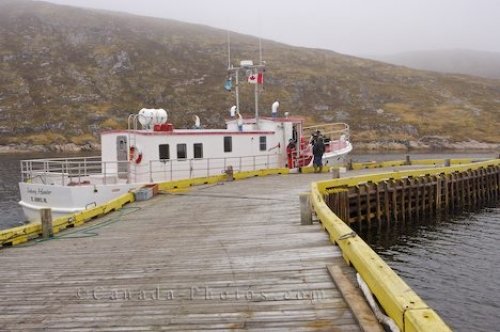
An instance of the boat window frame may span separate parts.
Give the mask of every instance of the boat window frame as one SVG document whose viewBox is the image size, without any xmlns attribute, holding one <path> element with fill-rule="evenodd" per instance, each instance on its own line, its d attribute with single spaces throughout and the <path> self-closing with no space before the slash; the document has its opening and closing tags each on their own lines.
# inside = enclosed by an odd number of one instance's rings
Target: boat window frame
<svg viewBox="0 0 500 332">
<path fill-rule="evenodd" d="M 187 144 L 185 143 L 177 143 L 176 146 L 176 152 L 177 160 L 187 160 Z M 185 147 L 184 148 L 184 157 L 180 157 L 180 152 L 182 151 L 178 148 L 181 146 Z"/>
<path fill-rule="evenodd" d="M 224 136 L 223 139 L 224 140 L 223 143 L 224 152 L 227 153 L 233 152 L 232 151 L 232 136 Z"/>
<path fill-rule="evenodd" d="M 170 144 L 159 144 L 159 160 L 163 162 L 166 162 L 170 160 Z M 164 155 L 162 152 L 162 148 L 165 147 L 166 145 L 166 158 L 161 158 L 165 156 Z M 165 152 L 164 150 L 163 152 Z"/>
<path fill-rule="evenodd" d="M 193 143 L 193 158 L 196 159 L 203 159 L 203 143 Z M 199 155 L 196 153 L 199 152 Z"/>
<path fill-rule="evenodd" d="M 259 136 L 259 150 L 262 151 L 267 151 L 267 136 Z"/>
</svg>

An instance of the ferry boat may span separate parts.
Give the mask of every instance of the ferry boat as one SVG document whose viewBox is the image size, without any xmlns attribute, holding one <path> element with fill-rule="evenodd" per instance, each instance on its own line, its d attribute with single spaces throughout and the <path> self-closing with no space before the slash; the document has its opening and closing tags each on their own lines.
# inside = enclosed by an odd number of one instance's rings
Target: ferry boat
<svg viewBox="0 0 500 332">
<path fill-rule="evenodd" d="M 235 80 L 236 105 L 232 106 L 224 129 L 206 129 L 201 126 L 199 117 L 195 116 L 193 128 L 177 129 L 168 120 L 168 112 L 162 109 L 142 109 L 136 114 L 129 116 L 127 129 L 101 132 L 101 156 L 94 157 L 21 160 L 20 204 L 28 221 L 40 221 L 40 208 L 51 208 L 54 218 L 84 210 L 102 204 L 131 190 L 153 183 L 221 174 L 231 167 L 233 172 L 284 167 L 298 169 L 312 164 L 312 148 L 309 138 L 319 130 L 325 141 L 326 150 L 323 159 L 324 164 L 331 165 L 341 162 L 352 149 L 349 139 L 349 125 L 342 123 L 336 123 L 305 127 L 303 117 L 291 116 L 287 112 L 279 115 L 279 102 L 274 102 L 270 116 L 259 116 L 258 101 L 260 78 L 266 65 L 262 62 L 256 65 L 249 61 L 242 61 L 238 67 L 229 66 L 229 86 Z M 247 80 L 255 80 L 255 115 L 246 118 L 239 111 L 239 76 L 241 72 L 248 76 Z"/>
</svg>

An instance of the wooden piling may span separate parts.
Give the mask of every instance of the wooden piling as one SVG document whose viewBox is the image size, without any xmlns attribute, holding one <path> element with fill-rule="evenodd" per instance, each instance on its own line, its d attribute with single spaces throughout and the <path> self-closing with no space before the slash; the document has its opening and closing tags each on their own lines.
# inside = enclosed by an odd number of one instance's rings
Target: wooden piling
<svg viewBox="0 0 500 332">
<path fill-rule="evenodd" d="M 373 220 L 377 221 L 378 228 L 381 229 L 383 222 L 387 226 L 394 222 L 407 222 L 438 217 L 443 213 L 457 212 L 480 207 L 497 202 L 500 195 L 500 167 L 497 166 L 451 173 L 429 174 L 422 176 L 383 180 L 376 183 L 369 182 L 360 184 L 332 194 L 328 198 L 328 204 L 335 213 L 342 219 L 350 223 L 356 223 L 359 231 L 364 227 L 370 227 Z"/>
<path fill-rule="evenodd" d="M 361 197 L 361 190 L 360 186 L 356 186 L 357 201 L 357 219 L 359 230 L 363 229 L 362 228 L 362 216 Z"/>
<path fill-rule="evenodd" d="M 420 189 L 420 178 L 416 178 L 414 179 L 415 183 L 415 189 L 414 187 L 415 196 L 415 215 L 417 220 L 420 220 L 421 203 L 420 192 L 419 187 Z"/>
<path fill-rule="evenodd" d="M 401 219 L 404 224 L 406 221 L 406 179 L 401 179 Z"/>
<path fill-rule="evenodd" d="M 398 220 L 398 212 L 397 193 L 397 184 L 393 179 L 389 180 L 389 181 L 391 189 L 390 192 L 391 201 L 392 215 L 394 222 L 397 222 Z"/>
<path fill-rule="evenodd" d="M 377 183 L 376 186 L 376 216 L 379 229 L 381 226 L 382 214 L 381 199 L 380 195 L 381 197 L 380 183 Z"/>
<path fill-rule="evenodd" d="M 389 226 L 391 222 L 390 213 L 390 207 L 389 194 L 390 186 L 388 182 L 386 181 L 384 181 L 384 197 L 385 217 L 387 226 Z"/>
<path fill-rule="evenodd" d="M 425 176 L 421 178 L 421 189 L 420 187 L 421 193 L 421 215 L 423 219 L 425 218 L 427 214 L 427 210 L 426 199 L 427 199 L 426 190 L 427 177 Z"/>
<path fill-rule="evenodd" d="M 434 178 L 436 182 L 435 189 L 435 210 L 437 215 L 441 209 L 442 200 L 441 199 L 442 192 L 441 191 L 442 187 L 441 186 L 442 179 L 440 175 L 438 175 L 434 177 Z"/>
<path fill-rule="evenodd" d="M 408 220 L 412 220 L 413 216 L 413 212 L 414 204 L 413 205 L 414 199 L 414 189 L 413 191 L 414 183 L 414 179 L 410 177 L 411 178 L 408 178 L 409 183 L 408 202 Z"/>
<path fill-rule="evenodd" d="M 449 203 L 449 175 L 445 174 L 444 175 L 444 181 L 443 185 L 444 189 L 444 202 L 445 207 L 444 209 L 446 213 L 448 213 L 450 204 Z"/>
<path fill-rule="evenodd" d="M 42 232 L 42 237 L 43 239 L 47 239 L 53 236 L 52 217 L 52 212 L 50 208 L 42 208 L 40 211 L 41 222 Z"/>
<path fill-rule="evenodd" d="M 365 185 L 366 195 L 366 219 L 369 227 L 371 228 L 372 213 L 371 210 L 372 210 L 371 205 L 371 184 L 367 184 Z"/>
<path fill-rule="evenodd" d="M 234 179 L 234 175 L 233 166 L 229 165 L 226 170 L 225 172 L 226 176 L 226 181 L 229 182 L 233 181 Z"/>
<path fill-rule="evenodd" d="M 312 211 L 310 197 L 310 193 L 306 192 L 308 193 L 302 193 L 299 195 L 300 205 L 301 224 L 304 225 L 311 225 L 312 223 Z"/>
</svg>

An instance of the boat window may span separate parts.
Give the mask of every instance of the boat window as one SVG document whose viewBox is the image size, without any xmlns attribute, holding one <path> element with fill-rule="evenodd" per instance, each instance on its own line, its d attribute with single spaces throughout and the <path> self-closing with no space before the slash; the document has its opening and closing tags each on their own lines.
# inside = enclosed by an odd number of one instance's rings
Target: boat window
<svg viewBox="0 0 500 332">
<path fill-rule="evenodd" d="M 183 144 L 177 144 L 177 159 L 186 159 L 187 157 L 187 148 L 186 144 L 182 143 Z"/>
<path fill-rule="evenodd" d="M 194 158 L 203 158 L 203 144 L 201 143 L 194 143 L 193 146 L 194 154 Z"/>
<path fill-rule="evenodd" d="M 169 144 L 160 144 L 159 147 L 159 159 L 162 160 L 168 160 L 170 159 L 170 155 Z"/>
<path fill-rule="evenodd" d="M 231 136 L 228 136 L 224 137 L 224 152 L 232 152 L 232 138 Z"/>
<path fill-rule="evenodd" d="M 260 151 L 266 151 L 267 149 L 267 137 L 265 136 L 260 136 L 259 142 L 260 144 Z"/>
</svg>

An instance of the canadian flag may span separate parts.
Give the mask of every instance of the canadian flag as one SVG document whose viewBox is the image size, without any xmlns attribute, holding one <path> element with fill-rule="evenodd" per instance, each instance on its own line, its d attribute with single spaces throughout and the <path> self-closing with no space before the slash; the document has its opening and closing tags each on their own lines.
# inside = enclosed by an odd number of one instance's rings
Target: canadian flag
<svg viewBox="0 0 500 332">
<path fill-rule="evenodd" d="M 264 81 L 263 74 L 264 73 L 260 72 L 256 74 L 251 74 L 248 78 L 248 83 L 255 84 L 263 84 Z"/>
</svg>

